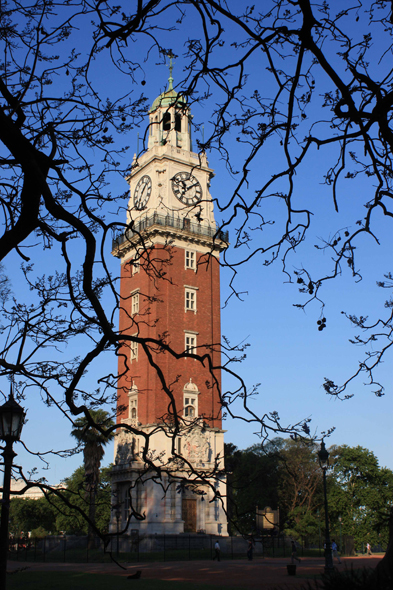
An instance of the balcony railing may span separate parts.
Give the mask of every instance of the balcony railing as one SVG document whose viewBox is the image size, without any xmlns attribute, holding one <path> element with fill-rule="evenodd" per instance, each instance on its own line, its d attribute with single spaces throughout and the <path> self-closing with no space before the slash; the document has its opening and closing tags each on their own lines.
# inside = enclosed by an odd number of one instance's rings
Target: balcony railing
<svg viewBox="0 0 393 590">
<path fill-rule="evenodd" d="M 152 216 L 144 218 L 134 223 L 132 228 L 128 228 L 120 234 L 114 237 L 112 244 L 112 249 L 114 250 L 134 237 L 140 234 L 150 227 L 157 225 L 164 227 L 172 228 L 196 235 L 209 237 L 228 243 L 228 231 L 222 231 L 210 226 L 203 225 L 199 223 L 192 223 L 190 219 L 186 218 L 176 218 L 171 215 L 161 215 L 155 212 Z"/>
</svg>

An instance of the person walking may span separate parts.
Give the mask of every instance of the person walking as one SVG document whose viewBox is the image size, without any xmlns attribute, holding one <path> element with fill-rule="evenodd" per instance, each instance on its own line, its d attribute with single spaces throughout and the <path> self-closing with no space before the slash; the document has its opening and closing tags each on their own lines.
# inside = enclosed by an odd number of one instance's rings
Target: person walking
<svg viewBox="0 0 393 590">
<path fill-rule="evenodd" d="M 247 557 L 249 561 L 252 561 L 253 557 L 253 543 L 252 539 L 250 539 L 248 540 L 247 553 Z"/>
<path fill-rule="evenodd" d="M 297 561 L 300 565 L 301 561 L 300 558 L 297 557 L 297 549 L 294 540 L 291 540 L 291 552 L 292 550 L 291 558 L 291 562 L 293 565 L 294 561 Z"/>
<path fill-rule="evenodd" d="M 332 539 L 331 550 L 332 548 L 332 556 L 337 558 L 339 564 L 341 564 L 340 555 L 339 557 L 337 542 L 336 544 L 335 539 Z"/>
<path fill-rule="evenodd" d="M 368 556 L 372 556 L 371 547 L 370 543 L 368 542 L 366 546 L 367 550 L 367 554 Z"/>
<path fill-rule="evenodd" d="M 214 548 L 215 552 L 213 558 L 213 560 L 217 559 L 220 563 L 220 546 L 218 540 L 215 543 Z"/>
</svg>

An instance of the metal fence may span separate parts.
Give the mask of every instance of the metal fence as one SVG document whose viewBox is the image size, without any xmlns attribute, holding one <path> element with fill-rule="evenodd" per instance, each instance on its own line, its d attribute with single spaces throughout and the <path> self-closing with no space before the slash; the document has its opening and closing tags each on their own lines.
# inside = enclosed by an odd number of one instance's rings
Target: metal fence
<svg viewBox="0 0 393 590">
<path fill-rule="evenodd" d="M 89 549 L 87 536 L 66 535 L 58 536 L 50 536 L 40 539 L 28 539 L 10 540 L 8 559 L 23 562 L 58 562 L 79 563 L 110 562 L 113 558 L 122 562 L 133 563 L 155 561 L 174 561 L 209 560 L 213 558 L 215 541 L 219 541 L 222 559 L 226 560 L 247 558 L 247 552 L 248 540 L 241 537 L 217 537 L 213 535 L 197 534 L 190 534 L 170 535 L 159 534 L 141 536 L 135 535 L 113 536 L 105 548 L 104 543 L 100 538 L 96 537 L 94 549 Z M 255 539 L 253 556 L 274 557 L 289 557 L 291 553 L 290 539 L 280 535 L 278 536 L 267 536 Z M 298 546 L 298 556 L 323 556 L 323 547 L 317 545 L 309 547 Z M 372 552 L 381 552 L 385 549 L 381 546 L 374 546 Z M 358 552 L 363 553 L 362 548 L 358 547 Z"/>
<path fill-rule="evenodd" d="M 87 536 L 66 535 L 62 536 L 50 536 L 40 539 L 31 539 L 15 541 L 10 541 L 9 552 L 9 559 L 22 562 L 59 562 L 78 563 L 100 562 L 111 561 L 112 557 L 123 562 L 206 560 L 212 559 L 214 555 L 214 544 L 219 541 L 222 560 L 246 558 L 248 541 L 240 537 L 220 537 L 197 534 L 166 535 L 162 534 L 144 536 L 113 536 L 106 548 L 100 538 L 95 538 L 95 548 L 89 550 Z M 269 545 L 261 539 L 255 541 L 254 550 L 254 556 L 270 555 L 289 555 L 290 551 L 282 537 Z"/>
<path fill-rule="evenodd" d="M 134 223 L 133 227 L 127 229 L 122 233 L 113 238 L 112 249 L 115 250 L 124 243 L 130 240 L 134 237 L 150 227 L 157 225 L 184 231 L 196 235 L 205 236 L 228 243 L 228 231 L 221 231 L 212 226 L 199 223 L 194 223 L 188 218 L 178 218 L 171 215 L 162 215 L 155 213 L 149 217 L 145 217 Z"/>
</svg>

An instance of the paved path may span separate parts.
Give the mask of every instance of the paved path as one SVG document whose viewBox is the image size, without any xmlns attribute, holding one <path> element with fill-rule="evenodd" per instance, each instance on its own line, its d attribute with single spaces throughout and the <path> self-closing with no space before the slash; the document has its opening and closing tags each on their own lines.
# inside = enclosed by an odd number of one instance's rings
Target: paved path
<svg viewBox="0 0 393 590">
<path fill-rule="evenodd" d="M 127 569 L 122 569 L 114 564 L 104 564 L 96 563 L 88 564 L 38 563 L 8 562 L 8 571 L 26 567 L 34 571 L 76 571 L 90 573 L 103 573 L 115 575 L 126 576 L 138 570 L 142 570 L 142 577 L 148 579 L 155 579 L 217 585 L 223 585 L 228 587 L 264 590 L 272 590 L 278 587 L 286 587 L 290 589 L 298 589 L 323 571 L 324 563 L 323 558 L 303 558 L 301 564 L 297 566 L 297 576 L 288 576 L 286 566 L 291 561 L 287 558 L 257 558 L 250 562 L 243 560 L 227 560 L 219 562 L 207 561 L 163 562 L 132 564 L 124 564 Z M 370 557 L 351 557 L 342 559 L 342 565 L 334 564 L 339 569 L 352 568 L 375 567 L 382 556 L 372 556 Z"/>
</svg>

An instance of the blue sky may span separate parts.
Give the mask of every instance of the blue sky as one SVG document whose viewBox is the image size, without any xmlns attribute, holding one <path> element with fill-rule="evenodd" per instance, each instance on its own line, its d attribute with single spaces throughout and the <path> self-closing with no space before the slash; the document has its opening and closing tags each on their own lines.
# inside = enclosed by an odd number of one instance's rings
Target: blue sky
<svg viewBox="0 0 393 590">
<path fill-rule="evenodd" d="M 327 328 L 321 332 L 316 329 L 320 311 L 318 304 L 312 304 L 303 312 L 292 305 L 302 300 L 296 285 L 287 283 L 279 262 L 269 267 L 263 265 L 264 255 L 258 255 L 240 269 L 235 285 L 243 293 L 242 301 L 232 297 L 222 312 L 222 333 L 234 344 L 246 341 L 250 344 L 245 361 L 236 367 L 249 388 L 260 382 L 259 395 L 250 401 L 251 408 L 259 414 L 277 411 L 285 427 L 311 417 L 311 433 L 318 433 L 336 427 L 327 444 L 361 445 L 373 451 L 382 465 L 393 469 L 393 460 L 390 453 L 393 409 L 393 396 L 389 355 L 376 373 L 386 388 L 386 396 L 376 398 L 370 387 L 364 386 L 362 376 L 350 385 L 348 392 L 355 396 L 343 403 L 326 395 L 322 387 L 325 376 L 340 384 L 354 372 L 365 352 L 347 342 L 357 333 L 341 312 L 367 315 L 376 319 L 383 311 L 383 304 L 389 293 L 377 287 L 375 282 L 391 269 L 392 235 L 388 222 L 380 215 L 376 228 L 380 241 L 380 246 L 370 238 L 360 240 L 357 251 L 357 266 L 362 272 L 363 280 L 357 284 L 346 268 L 341 276 L 327 284 L 323 290 Z M 336 228 L 352 228 L 362 214 L 362 204 L 372 192 L 372 181 L 342 179 L 339 184 L 339 213 L 334 213 L 330 187 L 323 184 L 323 177 L 334 156 L 333 151 L 327 149 L 310 153 L 306 164 L 296 177 L 296 198 L 300 208 L 309 205 L 315 213 L 307 240 L 287 262 L 292 270 L 307 265 L 322 274 L 332 268 L 329 254 L 315 250 L 321 236 L 327 239 Z M 29 404 L 28 420 L 22 436 L 32 451 L 71 448 L 74 442 L 69 435 L 69 421 L 41 403 L 39 391 L 33 393 L 34 401 Z M 250 173 L 250 185 L 244 193 L 245 198 L 251 199 L 257 190 L 281 164 L 281 151 L 278 142 L 262 149 Z M 160 61 L 157 53 L 153 52 L 148 62 L 143 63 L 144 75 L 138 73 L 136 81 L 146 80 L 146 86 L 136 86 L 135 93 L 143 92 L 151 103 L 166 86 L 168 70 Z M 211 195 L 223 204 L 236 186 L 236 178 L 232 177 L 217 151 L 208 152 L 209 163 L 216 175 L 211 184 Z M 259 442 L 255 427 L 243 421 L 227 419 L 224 423 L 227 441 L 243 448 Z M 51 470 L 41 473 L 53 484 L 70 474 L 82 461 L 81 455 L 64 459 L 49 454 Z M 163 34 L 163 40 L 177 55 L 174 72 L 175 83 L 180 80 L 187 61 L 183 55 L 183 42 L 190 33 L 189 23 L 179 35 Z M 268 92 L 270 82 L 264 68 L 256 58 L 251 64 L 247 91 L 255 86 L 262 92 Z M 210 132 L 211 113 L 220 97 L 214 94 L 206 104 L 193 106 L 194 123 L 205 125 L 205 135 Z M 17 293 L 24 292 L 20 280 L 17 257 L 13 254 L 5 263 L 6 271 Z M 232 161 L 241 165 L 247 151 L 230 134 L 226 146 L 231 152 Z M 124 77 L 114 75 L 109 90 L 106 78 L 95 80 L 103 92 L 124 92 Z M 44 252 L 39 256 L 39 265 L 47 270 L 56 268 L 59 254 L 52 250 Z M 137 144 L 137 128 L 126 138 L 119 138 L 119 145 L 129 144 L 125 163 L 131 163 Z M 27 455 L 19 445 L 16 451 L 25 471 L 40 465 L 36 458 Z M 221 277 L 223 303 L 228 298 L 231 272 L 224 268 Z M 112 193 L 119 194 L 127 189 L 126 182 L 114 174 L 111 187 Z M 278 222 L 256 239 L 262 243 L 283 230 Z M 116 357 L 109 355 L 99 363 L 109 370 L 116 371 Z M 268 217 L 277 214 L 277 206 L 268 201 L 263 204 L 263 214 Z M 118 261 L 110 256 L 108 243 L 108 260 L 114 273 L 118 272 Z M 230 246 L 227 260 L 236 261 L 240 254 Z M 105 457 L 106 464 L 113 460 L 113 450 L 110 444 Z M 67 353 L 78 353 L 78 343 L 70 343 Z M 96 382 L 93 370 L 86 378 L 93 388 Z M 127 51 L 130 57 L 135 56 L 135 48 L 131 43 Z M 223 389 L 230 388 L 231 382 L 224 377 Z M 103 69 L 102 63 L 97 63 L 96 77 Z M 316 101 L 315 114 L 321 107 L 321 98 Z M 216 207 L 217 222 L 222 220 Z M 119 213 L 122 222 L 126 214 Z M 142 137 L 144 125 L 139 130 Z"/>
</svg>

